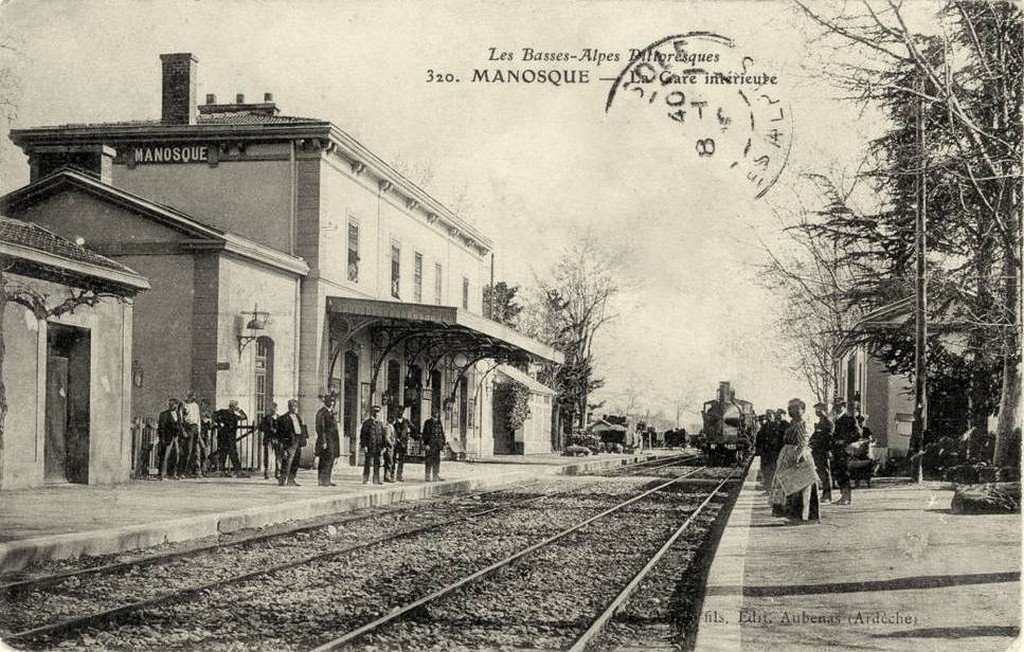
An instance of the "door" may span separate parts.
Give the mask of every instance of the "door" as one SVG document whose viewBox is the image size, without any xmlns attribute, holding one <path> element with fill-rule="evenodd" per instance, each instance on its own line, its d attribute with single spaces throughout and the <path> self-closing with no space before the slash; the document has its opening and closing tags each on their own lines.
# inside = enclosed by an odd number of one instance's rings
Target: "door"
<svg viewBox="0 0 1024 652">
<path fill-rule="evenodd" d="M 492 404 L 492 416 L 493 432 L 494 454 L 498 455 L 515 454 L 515 434 L 508 426 L 508 412 L 511 401 L 511 391 L 504 383 L 495 385 Z"/>
<path fill-rule="evenodd" d="M 68 374 L 68 361 L 66 357 L 52 356 L 48 357 L 47 368 L 46 405 L 46 438 L 44 444 L 44 477 L 45 481 L 60 482 L 67 481 L 66 459 Z"/>
<path fill-rule="evenodd" d="M 343 400 L 343 435 L 347 441 L 350 465 L 357 465 L 358 427 L 359 369 L 359 357 L 354 351 L 347 351 L 344 355 Z"/>
<path fill-rule="evenodd" d="M 409 408 L 409 412 L 408 416 L 416 432 L 420 431 L 423 422 L 422 407 L 422 370 L 419 366 L 411 365 L 408 369 L 406 380 L 405 401 L 405 405 Z"/>
<path fill-rule="evenodd" d="M 54 482 L 87 483 L 89 470 L 91 355 L 89 330 L 56 324 L 49 324 L 47 348 L 46 419 L 46 437 L 44 443 L 44 479 Z"/>
<path fill-rule="evenodd" d="M 272 410 L 274 391 L 274 342 L 270 337 L 262 336 L 256 339 L 254 365 L 254 411 L 250 423 L 255 426 L 261 423 L 263 417 Z M 243 465 L 247 463 L 254 468 L 269 468 L 269 446 L 263 439 L 263 434 L 254 431 L 252 435 L 239 442 Z"/>
<path fill-rule="evenodd" d="M 401 366 L 399 362 L 395 360 L 389 360 L 387 363 L 387 388 L 384 401 L 386 408 L 386 417 L 389 421 L 394 418 L 396 410 L 396 406 L 402 402 L 403 398 L 401 392 Z"/>
<path fill-rule="evenodd" d="M 441 416 L 442 398 L 442 376 L 441 371 L 435 369 L 430 372 L 431 398 L 431 409 L 432 413 Z"/>
<path fill-rule="evenodd" d="M 466 448 L 468 429 L 469 402 L 468 395 L 468 382 L 467 378 L 463 377 L 459 380 L 460 385 L 459 390 L 459 427 L 460 441 L 464 451 Z"/>
</svg>

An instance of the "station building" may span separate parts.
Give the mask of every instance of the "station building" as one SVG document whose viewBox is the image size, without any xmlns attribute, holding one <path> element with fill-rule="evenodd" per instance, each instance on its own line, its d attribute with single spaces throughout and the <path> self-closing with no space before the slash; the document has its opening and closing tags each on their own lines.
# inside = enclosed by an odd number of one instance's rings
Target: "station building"
<svg viewBox="0 0 1024 652">
<path fill-rule="evenodd" d="M 872 355 L 866 346 L 854 338 L 844 349 L 836 365 L 836 376 L 840 394 L 850 400 L 858 401 L 863 413 L 867 414 L 867 424 L 875 435 L 881 456 L 905 457 L 909 452 L 914 419 L 914 386 L 910 376 L 890 372 L 882 361 Z M 960 435 L 967 431 L 969 404 L 967 387 L 948 388 L 929 384 L 927 401 L 928 429 L 936 435 Z M 865 315 L 852 329 L 852 335 L 875 331 L 894 331 L 914 323 L 914 297 L 911 296 L 881 307 Z M 954 351 L 962 350 L 965 345 L 963 334 L 957 331 L 954 320 L 947 317 L 933 317 L 929 328 L 936 330 L 929 337 L 941 337 L 945 346 Z"/>
<path fill-rule="evenodd" d="M 486 235 L 413 183 L 346 132 L 326 120 L 282 115 L 269 94 L 250 104 L 239 94 L 232 103 L 218 103 L 214 94 L 198 104 L 198 61 L 191 53 L 162 54 L 162 112 L 161 119 L 16 129 L 10 137 L 28 156 L 30 183 L 0 198 L 0 209 L 71 238 L 83 237 L 90 248 L 149 277 L 153 289 L 136 300 L 132 362 L 133 416 L 155 416 L 169 397 L 193 387 L 211 410 L 237 399 L 252 420 L 295 397 L 309 425 L 324 393 L 336 393 L 349 462 L 358 463 L 358 427 L 372 404 L 408 406 L 410 420 L 420 425 L 435 408 L 445 421 L 453 449 L 477 456 L 506 451 L 509 433 L 495 432 L 492 396 L 496 383 L 508 382 L 499 365 L 524 373 L 538 360 L 561 362 L 560 353 L 483 316 L 483 292 L 492 280 L 494 245 Z M 530 401 L 551 410 L 551 392 L 532 380 Z M 550 433 L 532 432 L 531 439 L 550 443 Z"/>
<path fill-rule="evenodd" d="M 2 376 L 7 410 L 0 453 L 0 490 L 67 482 L 94 484 L 127 481 L 130 466 L 129 405 L 133 310 L 132 297 L 150 287 L 146 280 L 129 268 L 39 226 L 0 215 L 0 258 L 3 262 L 3 343 Z"/>
</svg>

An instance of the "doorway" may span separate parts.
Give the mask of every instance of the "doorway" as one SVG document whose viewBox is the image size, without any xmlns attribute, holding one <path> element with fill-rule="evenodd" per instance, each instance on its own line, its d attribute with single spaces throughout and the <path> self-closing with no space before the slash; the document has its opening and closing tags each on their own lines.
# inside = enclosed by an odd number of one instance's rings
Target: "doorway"
<svg viewBox="0 0 1024 652">
<path fill-rule="evenodd" d="M 415 432 L 419 432 L 423 421 L 422 408 L 422 369 L 416 365 L 410 365 L 407 372 L 406 381 L 405 397 L 404 402 L 409 409 L 409 418 Z"/>
<path fill-rule="evenodd" d="M 359 366 L 359 356 L 353 351 L 346 351 L 344 355 L 343 398 L 343 434 L 348 444 L 349 464 L 353 466 L 357 464 L 358 428 Z"/>
<path fill-rule="evenodd" d="M 269 412 L 274 396 L 274 342 L 270 337 L 262 336 L 256 340 L 256 347 L 254 365 L 254 383 L 255 415 L 252 423 L 259 423 L 261 418 Z"/>
<path fill-rule="evenodd" d="M 47 350 L 47 367 L 44 457 L 44 480 L 48 482 L 88 483 L 89 451 L 91 342 L 88 329 L 48 323 Z"/>
<path fill-rule="evenodd" d="M 510 455 L 516 452 L 515 432 L 508 427 L 508 413 L 512 398 L 511 388 L 506 383 L 497 383 L 494 388 L 492 406 L 493 440 L 493 450 L 495 455 Z"/>
<path fill-rule="evenodd" d="M 467 441 L 469 412 L 469 403 L 468 390 L 469 380 L 464 376 L 459 378 L 459 395 L 458 402 L 459 418 L 458 422 L 459 426 L 460 442 L 465 451 Z"/>
<path fill-rule="evenodd" d="M 389 360 L 387 363 L 386 382 L 387 388 L 383 401 L 386 409 L 386 417 L 389 422 L 395 417 L 396 409 L 397 405 L 401 403 L 402 399 L 401 388 L 402 384 L 401 375 L 401 366 L 399 362 L 395 360 Z"/>
<path fill-rule="evenodd" d="M 441 371 L 435 369 L 430 371 L 431 405 L 431 413 L 438 415 L 438 418 L 443 418 L 441 414 L 442 402 L 442 375 Z"/>
</svg>

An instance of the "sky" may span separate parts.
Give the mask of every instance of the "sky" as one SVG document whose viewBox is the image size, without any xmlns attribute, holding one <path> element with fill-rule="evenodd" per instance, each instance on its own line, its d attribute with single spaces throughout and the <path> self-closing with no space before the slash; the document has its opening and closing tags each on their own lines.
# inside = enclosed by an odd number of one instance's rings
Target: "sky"
<svg viewBox="0 0 1024 652">
<path fill-rule="evenodd" d="M 497 247 L 497 279 L 527 287 L 548 270 L 571 239 L 587 235 L 600 241 L 622 287 L 614 305 L 618 317 L 601 332 L 595 344 L 598 372 L 608 383 L 600 395 L 612 409 L 638 388 L 652 407 L 673 414 L 680 399 L 691 410 L 713 395 L 719 380 L 728 380 L 758 408 L 782 405 L 792 396 L 811 398 L 807 384 L 787 370 L 774 320 L 782 300 L 757 283 L 757 266 L 764 261 L 763 246 L 783 247 L 779 217 L 794 205 L 801 172 L 855 167 L 879 124 L 846 100 L 819 73 L 830 52 L 814 39 L 818 31 L 787 2 L 381 2 L 187 1 L 82 2 L 7 0 L 0 4 L 0 32 L 18 51 L 5 56 L 21 79 L 22 89 L 12 127 L 159 117 L 160 108 L 160 53 L 190 51 L 199 58 L 199 96 L 214 92 L 222 102 L 243 91 L 250 99 L 271 91 L 283 114 L 327 118 L 400 168 L 491 236 Z M 715 165 L 693 153 L 696 126 L 680 130 L 662 114 L 620 94 L 606 113 L 611 82 L 627 65 L 628 52 L 672 35 L 706 30 L 730 38 L 735 45 L 726 54 L 778 77 L 771 94 L 790 110 L 791 143 L 785 169 L 767 195 L 756 200 L 741 175 L 721 163 L 737 148 L 735 130 L 721 137 Z M 561 85 L 468 83 L 474 69 L 587 69 L 590 83 Z M 0 193 L 27 183 L 26 158 L 5 138 L 0 141 Z M 580 53 L 586 47 L 620 55 L 619 62 L 523 62 L 523 51 Z M 428 83 L 429 71 L 457 75 L 459 83 Z M 733 91 L 707 91 L 717 103 L 736 100 Z M 489 61 L 491 50 L 513 52 L 514 61 Z"/>
</svg>

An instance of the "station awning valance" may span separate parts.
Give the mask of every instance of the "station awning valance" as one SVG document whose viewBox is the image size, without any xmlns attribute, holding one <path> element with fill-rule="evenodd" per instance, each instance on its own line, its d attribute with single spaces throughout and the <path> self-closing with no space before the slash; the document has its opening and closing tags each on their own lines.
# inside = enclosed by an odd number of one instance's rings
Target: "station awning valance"
<svg viewBox="0 0 1024 652">
<path fill-rule="evenodd" d="M 346 329 L 350 333 L 356 329 L 369 328 L 378 332 L 387 331 L 382 343 L 404 341 L 412 345 L 450 351 L 462 351 L 499 359 L 518 360 L 534 358 L 557 363 L 564 361 L 561 352 L 494 321 L 455 307 L 355 298 L 327 296 L 327 313 L 348 321 Z"/>
</svg>

